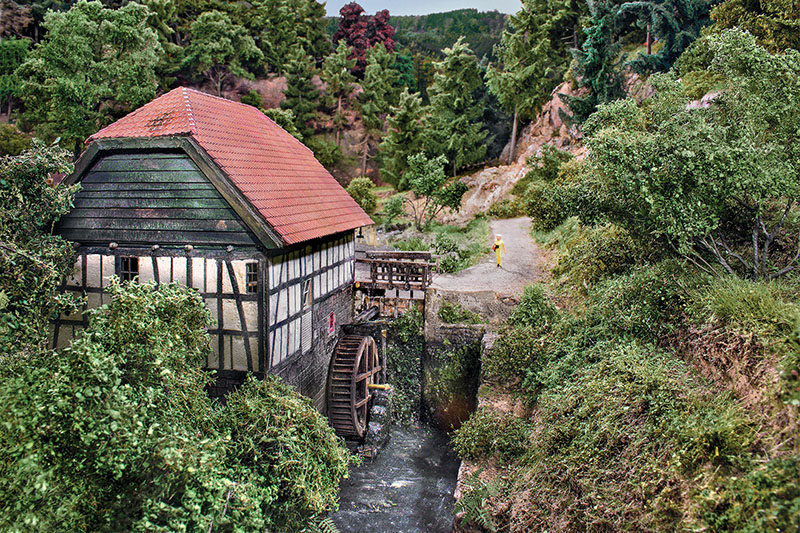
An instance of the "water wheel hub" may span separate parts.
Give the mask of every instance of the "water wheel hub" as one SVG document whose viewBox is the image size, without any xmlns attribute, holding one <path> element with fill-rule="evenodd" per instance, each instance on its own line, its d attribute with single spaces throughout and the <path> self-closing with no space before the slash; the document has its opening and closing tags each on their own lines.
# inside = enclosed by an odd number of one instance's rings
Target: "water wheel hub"
<svg viewBox="0 0 800 533">
<path fill-rule="evenodd" d="M 371 336 L 345 335 L 336 345 L 331 364 L 328 387 L 328 417 L 337 434 L 346 438 L 362 438 L 366 432 L 369 411 L 371 407 L 374 391 L 370 386 L 384 383 L 385 372 L 374 340 Z"/>
</svg>

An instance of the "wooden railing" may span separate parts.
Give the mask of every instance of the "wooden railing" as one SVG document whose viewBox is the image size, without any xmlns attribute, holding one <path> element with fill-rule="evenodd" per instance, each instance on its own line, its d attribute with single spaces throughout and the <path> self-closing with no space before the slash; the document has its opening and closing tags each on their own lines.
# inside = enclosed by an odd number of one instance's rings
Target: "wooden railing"
<svg viewBox="0 0 800 533">
<path fill-rule="evenodd" d="M 371 288 L 410 290 L 425 290 L 432 282 L 432 275 L 436 265 L 430 252 L 366 252 L 366 257 L 358 261 L 369 265 Z"/>
</svg>

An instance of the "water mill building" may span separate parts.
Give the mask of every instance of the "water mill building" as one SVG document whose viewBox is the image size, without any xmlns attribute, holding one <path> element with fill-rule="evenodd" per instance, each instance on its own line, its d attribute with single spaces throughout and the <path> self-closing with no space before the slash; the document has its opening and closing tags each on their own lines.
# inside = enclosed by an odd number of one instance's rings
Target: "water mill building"
<svg viewBox="0 0 800 533">
<path fill-rule="evenodd" d="M 177 282 L 198 289 L 217 323 L 211 333 L 213 353 L 205 365 L 217 371 L 218 381 L 211 393 L 219 395 L 242 381 L 248 372 L 278 375 L 314 401 L 319 410 L 326 411 L 326 386 L 333 351 L 341 336 L 341 326 L 351 321 L 356 229 L 373 222 L 304 145 L 255 108 L 182 87 L 161 96 L 91 136 L 66 184 L 81 183 L 73 210 L 61 219 L 55 231 L 76 244 L 77 259 L 73 275 L 65 282 L 65 290 L 86 293 L 88 308 L 104 304 L 111 274 L 126 280 Z M 61 316 L 53 325 L 53 346 L 62 346 L 87 324 L 85 315 Z"/>
</svg>

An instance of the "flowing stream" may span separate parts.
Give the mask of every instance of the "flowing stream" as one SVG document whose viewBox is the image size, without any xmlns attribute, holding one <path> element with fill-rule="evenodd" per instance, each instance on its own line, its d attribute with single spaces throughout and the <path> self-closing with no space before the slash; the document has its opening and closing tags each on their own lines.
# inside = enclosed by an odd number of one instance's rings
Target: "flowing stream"
<svg viewBox="0 0 800 533">
<path fill-rule="evenodd" d="M 421 425 L 410 428 L 396 426 L 392 428 L 390 440 L 373 461 L 366 460 L 359 466 L 351 469 L 350 477 L 341 482 L 340 510 L 331 517 L 342 533 L 449 533 L 452 528 L 453 495 L 459 466 L 459 462 L 446 434 L 440 430 Z"/>
</svg>

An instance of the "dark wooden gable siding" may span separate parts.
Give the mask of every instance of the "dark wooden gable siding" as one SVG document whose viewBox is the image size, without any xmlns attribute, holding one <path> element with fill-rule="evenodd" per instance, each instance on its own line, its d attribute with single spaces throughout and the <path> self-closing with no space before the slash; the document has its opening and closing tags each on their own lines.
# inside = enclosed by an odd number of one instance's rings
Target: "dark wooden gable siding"
<svg viewBox="0 0 800 533">
<path fill-rule="evenodd" d="M 86 245 L 116 242 L 122 245 L 141 245 L 182 246 L 188 244 L 196 246 L 256 246 L 256 240 L 240 218 L 191 159 L 183 152 L 141 152 L 101 155 L 80 181 L 82 189 L 76 196 L 74 209 L 59 222 L 57 230 L 64 238 Z"/>
</svg>

